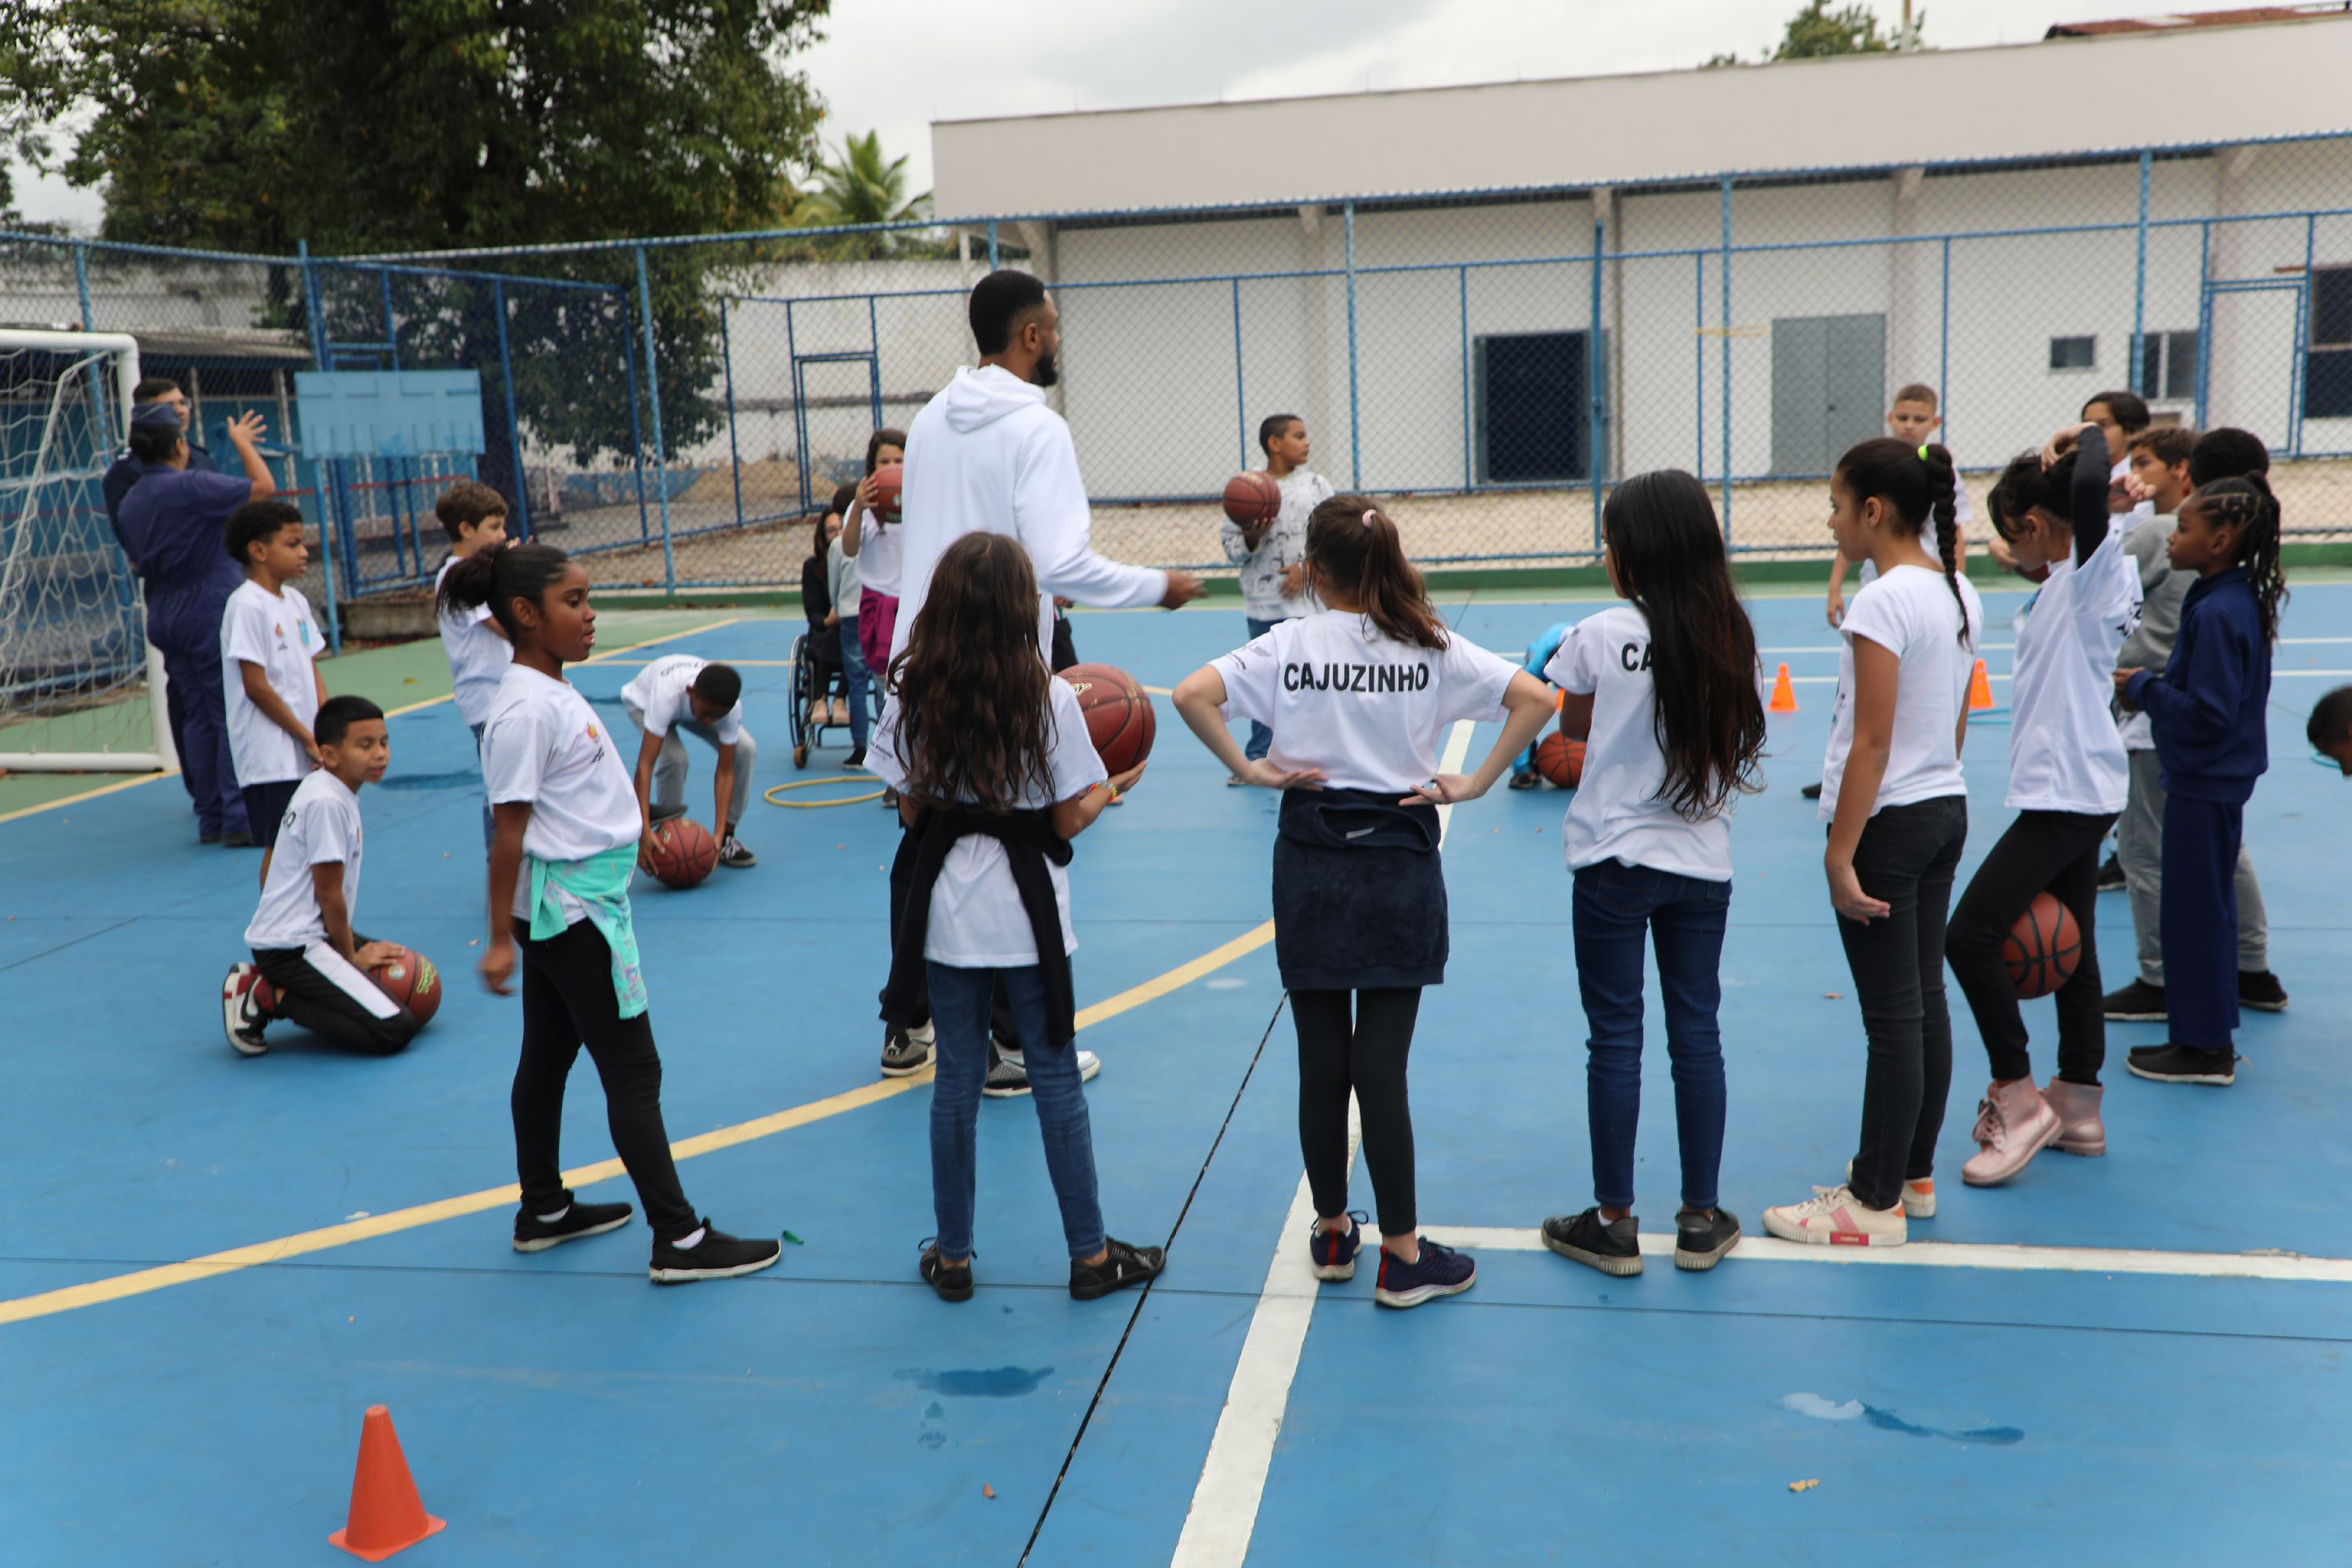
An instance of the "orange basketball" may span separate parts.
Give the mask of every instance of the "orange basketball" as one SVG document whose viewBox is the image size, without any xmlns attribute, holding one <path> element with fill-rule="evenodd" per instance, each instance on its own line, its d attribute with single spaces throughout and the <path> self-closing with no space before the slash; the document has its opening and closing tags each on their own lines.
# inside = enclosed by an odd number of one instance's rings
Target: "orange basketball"
<svg viewBox="0 0 2352 1568">
<path fill-rule="evenodd" d="M 1236 474 L 1227 481 L 1223 493 L 1223 506 L 1226 516 L 1237 524 L 1253 526 L 1273 521 L 1279 514 L 1282 500 L 1278 485 L 1264 472 L 1246 470 Z"/>
<path fill-rule="evenodd" d="M 1083 663 L 1063 671 L 1057 677 L 1071 686 L 1087 720 L 1089 737 L 1108 772 L 1117 777 L 1149 757 L 1156 732 L 1156 720 L 1150 698 L 1127 673 L 1105 664 Z"/>
<path fill-rule="evenodd" d="M 1556 731 L 1538 744 L 1535 756 L 1537 773 L 1559 788 L 1574 789 L 1580 784 L 1584 766 L 1586 744 Z"/>
<path fill-rule="evenodd" d="M 873 510 L 884 523 L 895 525 L 902 521 L 903 465 L 894 463 L 881 466 L 873 474 Z"/>
<path fill-rule="evenodd" d="M 2037 894 L 2027 909 L 2016 919 L 2002 943 L 2002 957 L 2018 995 L 2022 999 L 2037 998 L 2058 991 L 2073 977 L 2082 951 L 2082 935 L 2071 910 L 2047 891 Z"/>
<path fill-rule="evenodd" d="M 420 1027 L 435 1016 L 442 997 L 438 971 L 430 960 L 403 946 L 394 957 L 370 971 L 371 977 L 394 1003 L 407 1009 Z"/>
<path fill-rule="evenodd" d="M 644 867 L 665 886 L 680 889 L 692 888 L 709 877 L 718 863 L 718 847 L 707 829 L 688 817 L 679 816 L 656 826 L 652 843 L 644 857 Z"/>
</svg>

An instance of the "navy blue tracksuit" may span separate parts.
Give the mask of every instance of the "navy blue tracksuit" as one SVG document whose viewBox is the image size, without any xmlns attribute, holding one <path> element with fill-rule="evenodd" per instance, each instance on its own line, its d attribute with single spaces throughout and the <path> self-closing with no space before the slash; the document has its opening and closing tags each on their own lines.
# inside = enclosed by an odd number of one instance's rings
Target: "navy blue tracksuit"
<svg viewBox="0 0 2352 1568">
<path fill-rule="evenodd" d="M 243 580 L 243 573 L 226 552 L 223 530 L 227 517 L 251 496 L 246 478 L 142 462 L 135 483 L 120 503 L 118 534 L 145 584 L 149 640 L 163 655 L 168 681 L 182 689 L 184 727 L 181 761 L 204 834 L 247 832 L 246 807 L 238 792 L 227 731 L 220 630 L 226 600 Z"/>
<path fill-rule="evenodd" d="M 142 466 L 124 448 L 102 477 L 102 493 L 110 527 L 128 557 L 131 552 L 122 533 L 120 513 L 122 501 L 138 480 Z M 175 753 L 184 756 L 184 694 L 181 688 L 167 679 L 165 684 L 168 729 Z M 190 444 L 188 471 L 215 472 L 217 467 L 205 448 Z M 196 795 L 194 777 L 183 771 L 183 783 L 193 801 Z M 135 556 L 129 561 L 134 573 L 139 569 Z"/>
<path fill-rule="evenodd" d="M 2266 708 L 2271 684 L 2272 649 L 2246 571 L 2234 568 L 2197 581 L 2185 596 L 2176 646 L 2161 678 L 2143 670 L 2126 686 L 2126 699 L 2150 716 L 2167 801 L 2163 820 L 2161 926 L 2170 1042 L 2226 1058 L 2233 1053 L 2232 1033 L 2238 1025 L 2235 868 L 2242 841 L 2243 806 L 2267 765 Z"/>
</svg>

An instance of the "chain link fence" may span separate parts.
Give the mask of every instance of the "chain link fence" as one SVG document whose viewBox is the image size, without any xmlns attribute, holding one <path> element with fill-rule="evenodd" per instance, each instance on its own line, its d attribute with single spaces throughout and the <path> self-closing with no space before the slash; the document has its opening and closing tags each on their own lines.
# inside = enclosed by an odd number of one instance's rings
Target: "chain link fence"
<svg viewBox="0 0 2352 1568">
<path fill-rule="evenodd" d="M 1826 555 L 1826 475 L 1847 445 L 1880 432 L 1899 387 L 1930 386 L 1977 501 L 2000 467 L 2106 391 L 2136 391 L 2158 423 L 2249 427 L 2270 445 L 2288 534 L 2305 542 L 2352 537 L 2352 137 L 2210 149 L 2157 149 L 2034 162 L 1725 178 L 1668 186 L 1338 202 L 1237 211 L 1079 215 L 385 258 L 247 258 L 20 237 L 0 238 L 0 316 L 138 334 L 148 371 L 181 378 L 208 431 L 248 405 L 299 436 L 291 374 L 308 368 L 474 369 L 482 375 L 487 453 L 321 465 L 286 452 L 287 478 L 336 530 L 338 591 L 362 594 L 426 582 L 442 554 L 429 502 L 451 473 L 477 473 L 511 498 L 518 529 L 559 542 L 614 586 L 793 589 L 833 489 L 857 475 L 873 430 L 905 424 L 972 353 L 963 296 L 992 264 L 1029 267 L 1053 284 L 1063 319 L 1062 378 L 1047 397 L 1070 421 L 1105 552 L 1130 561 L 1223 572 L 1216 498 L 1234 468 L 1259 466 L 1258 423 L 1276 413 L 1305 420 L 1318 472 L 1389 500 L 1423 564 L 1499 569 L 1591 564 L 1601 503 L 1616 478 L 1664 465 L 1690 468 L 1712 487 L 1732 550 L 1751 559 Z"/>
</svg>

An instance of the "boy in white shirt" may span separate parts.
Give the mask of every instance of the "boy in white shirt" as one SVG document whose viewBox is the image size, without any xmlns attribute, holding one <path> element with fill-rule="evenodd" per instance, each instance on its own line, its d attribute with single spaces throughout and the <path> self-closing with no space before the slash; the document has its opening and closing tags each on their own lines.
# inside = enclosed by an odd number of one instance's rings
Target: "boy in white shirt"
<svg viewBox="0 0 2352 1568">
<path fill-rule="evenodd" d="M 718 758 L 714 794 L 714 837 L 719 847 L 719 864 L 742 869 L 756 864 L 756 856 L 740 843 L 736 832 L 751 795 L 757 745 L 741 721 L 741 676 L 731 667 L 681 654 L 656 658 L 622 689 L 624 706 L 643 734 L 634 775 L 639 807 L 649 824 L 685 814 L 683 789 L 688 766 L 680 730 L 712 746 Z"/>
<path fill-rule="evenodd" d="M 451 671 L 454 702 L 473 737 L 478 759 L 481 738 L 499 683 L 511 658 L 511 647 L 487 605 L 462 610 L 440 605 L 439 590 L 453 565 L 481 550 L 504 542 L 507 509 L 503 497 L 488 486 L 473 480 L 459 480 L 437 500 L 435 510 L 450 542 L 450 553 L 437 573 L 435 586 L 438 631 Z M 485 796 L 482 816 L 486 852 L 493 835 L 493 817 Z"/>
<path fill-rule="evenodd" d="M 1272 521 L 1246 526 L 1226 518 L 1221 525 L 1221 541 L 1228 559 L 1237 563 L 1250 640 L 1264 637 L 1279 622 L 1319 612 L 1323 606 L 1306 580 L 1305 543 L 1307 522 L 1316 506 L 1334 493 L 1328 481 L 1305 468 L 1312 448 L 1303 419 L 1292 414 L 1276 414 L 1262 421 L 1257 439 L 1266 458 L 1265 474 L 1276 482 L 1281 497 L 1280 510 Z M 1273 731 L 1254 720 L 1243 755 L 1251 762 L 1267 755 Z M 1249 781 L 1232 775 L 1226 783 L 1238 788 Z"/>
<path fill-rule="evenodd" d="M 319 759 L 310 723 L 328 695 L 314 662 L 325 650 L 306 596 L 287 584 L 308 568 L 302 516 L 293 504 L 278 500 L 248 501 L 230 515 L 223 535 L 228 553 L 245 569 L 246 580 L 226 603 L 221 629 L 226 713 L 233 760 L 255 842 L 266 849 L 273 843 L 298 785 Z"/>
<path fill-rule="evenodd" d="M 388 762 L 388 742 L 383 710 L 362 697 L 344 696 L 321 702 L 315 716 L 315 742 L 320 764 L 294 790 L 280 836 L 265 856 L 261 898 L 244 936 L 256 962 L 233 965 L 223 988 L 224 1022 L 230 1046 L 247 1057 L 266 1053 L 265 1026 L 279 1018 L 301 1026 L 336 1045 L 378 1056 L 397 1053 L 418 1033 L 418 1022 L 375 984 L 367 972 L 397 954 L 398 947 L 356 935 L 352 926 L 362 868 L 362 834 L 357 793 L 363 784 L 382 780 Z"/>
</svg>

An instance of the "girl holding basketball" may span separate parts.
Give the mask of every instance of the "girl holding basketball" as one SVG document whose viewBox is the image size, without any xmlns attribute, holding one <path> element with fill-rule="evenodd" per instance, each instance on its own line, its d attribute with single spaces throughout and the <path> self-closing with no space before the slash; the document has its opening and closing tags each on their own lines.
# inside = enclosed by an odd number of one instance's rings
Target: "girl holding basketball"
<svg viewBox="0 0 2352 1568">
<path fill-rule="evenodd" d="M 1946 919 L 1967 827 L 1967 800 L 1959 757 L 1982 612 L 1974 588 L 1957 572 L 1956 479 L 1948 450 L 1881 437 L 1851 447 L 1832 477 L 1830 529 L 1841 554 L 1875 565 L 1877 575 L 1856 594 L 1843 618 L 1838 702 L 1825 759 L 1822 816 L 1830 824 L 1824 869 L 1869 1041 L 1860 1144 L 1843 1184 L 1817 1189 L 1812 1199 L 1764 1211 L 1767 1231 L 1791 1242 L 1896 1247 L 1907 1240 L 1906 1217 L 1934 1214 L 1933 1158 L 1949 1085 L 1952 1039 L 1943 982 Z M 1934 552 L 1922 539 L 1932 524 Z"/>
<path fill-rule="evenodd" d="M 876 474 L 881 467 L 902 463 L 907 437 L 903 430 L 887 427 L 876 430 L 869 440 L 863 478 L 858 481 L 845 521 L 842 540 L 844 556 L 856 560 L 861 592 L 855 612 L 860 649 L 869 670 L 880 670 L 887 665 L 896 623 L 901 557 L 900 531 L 876 510 Z"/>
<path fill-rule="evenodd" d="M 2039 454 L 2021 455 L 2004 472 L 1990 498 L 1993 525 L 2026 574 L 2047 570 L 2031 612 L 2019 625 L 2014 656 L 2008 805 L 2020 814 L 1987 855 L 1953 911 L 1945 946 L 1951 970 L 1972 1012 L 1990 1058 L 1991 1076 L 1972 1134 L 1979 1149 L 1961 1168 L 1969 1185 L 1994 1185 L 2014 1177 L 2046 1145 L 2090 1157 L 2105 1153 L 2099 1073 L 2105 1059 L 2105 1019 L 2095 943 L 2096 884 L 2101 847 L 2126 802 L 2129 761 L 2109 709 L 2116 652 L 2138 616 L 2139 583 L 2108 506 L 2109 457 L 2100 426 L 2084 425 L 2046 470 Z M 2030 915 L 2026 958 L 2063 963 L 2063 948 L 2073 946 L 2074 971 L 2056 990 L 2059 1074 L 2042 1090 L 2035 1087 L 2019 997 L 2051 989 L 2038 963 L 2021 981 L 2003 958 L 2014 921 Z M 2063 924 L 2039 898 L 2046 892 L 2071 919 L 2074 933 L 2062 939 Z"/>
<path fill-rule="evenodd" d="M 438 589 L 443 615 L 488 605 L 514 650 L 492 702 L 480 752 L 495 826 L 488 868 L 488 929 L 479 971 L 490 992 L 508 994 L 520 961 L 523 1019 L 520 1056 L 510 1096 L 522 1200 L 512 1235 L 516 1251 L 536 1251 L 626 1225 L 629 1205 L 582 1203 L 563 1184 L 559 1151 L 566 1079 L 583 1043 L 604 1087 L 611 1140 L 637 1192 L 655 1236 L 648 1275 L 657 1284 L 748 1275 L 777 1261 L 779 1241 L 740 1239 L 717 1230 L 688 1204 L 677 1178 L 658 1101 L 662 1073 L 639 963 L 627 886 L 649 825 L 629 773 L 602 721 L 562 671 L 589 655 L 595 637 L 587 575 L 561 551 L 541 544 L 502 544 L 479 551 L 451 567 Z"/>
<path fill-rule="evenodd" d="M 1573 927 L 1579 983 L 1588 1022 L 1588 1110 L 1596 1207 L 1545 1220 L 1541 1234 L 1550 1250 L 1613 1276 L 1642 1272 L 1636 1222 L 1632 1211 L 1643 1037 L 1644 934 L 1654 943 L 1675 1093 L 1683 1180 L 1675 1258 L 1679 1268 L 1709 1269 L 1739 1240 L 1738 1220 L 1717 1204 L 1727 1096 L 1717 1024 L 1720 961 L 1731 889 L 1729 808 L 1736 792 L 1761 787 L 1756 773 L 1767 735 L 1753 626 L 1738 598 L 1716 514 L 1704 485 L 1686 472 L 1663 469 L 1626 480 L 1602 508 L 1604 562 L 1612 587 L 1630 604 L 1589 616 L 1568 632 L 1543 672 L 1562 692 L 1560 731 L 1576 741 L 1592 737 L 1584 772 L 1561 829 L 1568 868 L 1574 879 Z"/>
<path fill-rule="evenodd" d="M 1276 953 L 1297 1029 L 1300 1066 L 1300 1142 L 1317 1213 L 1309 1255 L 1318 1279 L 1350 1279 L 1361 1235 L 1348 1208 L 1350 1094 L 1361 1110 L 1363 1149 L 1377 1198 L 1382 1248 L 1375 1300 L 1400 1309 L 1470 1289 L 1476 1276 L 1471 1258 L 1418 1236 L 1406 1065 L 1423 987 L 1442 983 L 1449 944 L 1438 806 L 1482 796 L 1535 736 L 1551 710 L 1551 697 L 1537 678 L 1445 629 L 1390 519 L 1364 497 L 1342 494 L 1314 508 L 1306 540 L 1307 581 L 1328 609 L 1278 623 L 1268 633 L 1187 677 L 1173 694 L 1179 712 L 1221 763 L 1250 784 L 1284 791 L 1272 869 Z M 1500 716 L 1507 721 L 1475 774 L 1440 773 L 1439 747 L 1451 723 Z M 1265 721 L 1274 731 L 1268 756 L 1247 759 L 1225 726 L 1236 718 Z"/>
<path fill-rule="evenodd" d="M 1105 1236 L 1075 1025 L 1070 953 L 1076 949 L 1066 871 L 1072 841 L 1143 776 L 1144 763 L 1108 779 L 1074 691 L 1049 672 L 1038 651 L 1038 593 L 1026 550 L 1011 535 L 979 531 L 962 535 L 941 554 L 906 649 L 887 668 L 885 709 L 870 742 L 872 769 L 897 790 L 905 834 L 891 877 L 898 909 L 883 1016 L 895 1028 L 906 1028 L 927 1005 L 936 1036 L 937 1067 L 929 1119 L 935 1235 L 921 1250 L 918 1271 L 945 1301 L 971 1299 L 977 1115 L 990 1063 L 992 999 L 1001 985 L 1008 996 L 1069 1249 L 1071 1296 L 1089 1300 L 1152 1279 L 1165 1265 L 1163 1248 L 1134 1246 Z"/>
</svg>

